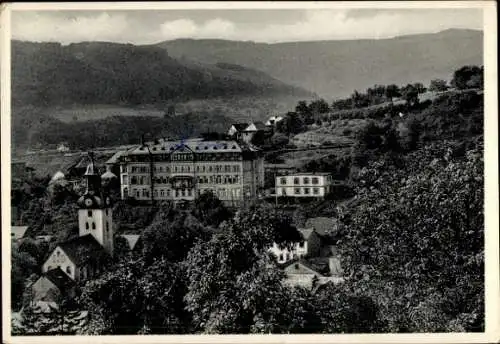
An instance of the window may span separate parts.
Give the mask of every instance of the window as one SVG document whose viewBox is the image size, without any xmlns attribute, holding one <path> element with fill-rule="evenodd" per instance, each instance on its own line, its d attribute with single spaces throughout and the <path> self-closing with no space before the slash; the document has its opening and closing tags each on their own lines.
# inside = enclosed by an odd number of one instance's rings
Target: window
<svg viewBox="0 0 500 344">
<path fill-rule="evenodd" d="M 319 188 L 315 188 L 317 187 L 313 188 L 313 194 L 317 195 L 318 193 L 319 195 Z"/>
<path fill-rule="evenodd" d="M 110 215 L 109 214 L 109 209 L 106 209 L 105 212 L 106 216 Z"/>
<path fill-rule="evenodd" d="M 160 196 L 163 197 L 164 195 L 164 190 L 162 190 L 164 189 L 160 190 Z"/>
<path fill-rule="evenodd" d="M 294 193 L 296 194 L 300 194 L 300 188 L 294 188 Z"/>
<path fill-rule="evenodd" d="M 297 271 L 299 269 L 299 265 L 297 262 L 294 266 Z"/>
<path fill-rule="evenodd" d="M 286 183 L 286 178 L 280 178 L 280 183 L 283 185 L 287 184 Z"/>
<path fill-rule="evenodd" d="M 298 176 L 297 178 L 296 176 L 294 179 L 294 184 L 297 185 L 300 183 L 299 180 Z"/>
<path fill-rule="evenodd" d="M 70 274 L 71 276 L 71 268 L 72 267 L 68 266 L 66 268 L 66 273 Z"/>
<path fill-rule="evenodd" d="M 281 263 L 284 259 L 284 258 L 283 254 L 280 254 L 279 256 L 279 260 Z"/>
<path fill-rule="evenodd" d="M 132 176 L 131 180 L 131 184 L 137 184 L 137 178 L 134 176 Z"/>
<path fill-rule="evenodd" d="M 92 222 L 92 229 L 95 230 L 96 228 L 95 222 Z"/>
<path fill-rule="evenodd" d="M 309 193 L 310 195 L 310 188 L 304 188 L 304 194 L 308 195 Z"/>
<path fill-rule="evenodd" d="M 304 242 L 300 242 L 299 244 L 299 248 L 304 248 Z"/>
<path fill-rule="evenodd" d="M 109 222 L 106 222 L 106 229 L 108 233 L 109 231 Z"/>
<path fill-rule="evenodd" d="M 57 251 L 56 254 L 59 258 L 60 255 L 60 251 Z"/>
<path fill-rule="evenodd" d="M 310 177 L 304 177 L 303 180 L 304 185 L 305 184 L 309 184 L 310 179 L 308 178 Z"/>
<path fill-rule="evenodd" d="M 48 271 L 52 269 L 52 266 L 49 265 L 47 268 L 47 272 Z"/>
<path fill-rule="evenodd" d="M 319 178 L 317 177 L 313 177 L 312 180 L 312 184 L 318 184 L 319 182 Z"/>
<path fill-rule="evenodd" d="M 88 217 L 92 217 L 92 210 L 88 210 Z"/>
<path fill-rule="evenodd" d="M 136 192 L 136 197 L 139 198 L 140 197 L 140 193 L 139 190 L 136 190 L 135 194 Z"/>
<path fill-rule="evenodd" d="M 86 226 L 87 231 L 89 228 L 89 224 L 87 221 L 86 224 L 85 223 Z"/>
</svg>

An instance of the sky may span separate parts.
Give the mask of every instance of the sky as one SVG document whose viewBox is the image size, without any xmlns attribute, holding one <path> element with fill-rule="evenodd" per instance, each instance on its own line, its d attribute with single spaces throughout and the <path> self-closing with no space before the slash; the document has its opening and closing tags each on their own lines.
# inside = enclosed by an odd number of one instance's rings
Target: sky
<svg viewBox="0 0 500 344">
<path fill-rule="evenodd" d="M 271 43 L 297 41 L 389 38 L 402 35 L 437 32 L 452 28 L 483 29 L 482 10 L 477 8 L 419 9 L 348 9 L 336 8 L 316 9 L 230 9 L 122 10 L 95 11 L 81 10 L 37 11 L 13 10 L 11 17 L 12 38 L 22 40 L 60 42 L 64 44 L 85 41 L 105 41 L 138 44 L 149 44 L 181 38 L 211 38 Z"/>
</svg>

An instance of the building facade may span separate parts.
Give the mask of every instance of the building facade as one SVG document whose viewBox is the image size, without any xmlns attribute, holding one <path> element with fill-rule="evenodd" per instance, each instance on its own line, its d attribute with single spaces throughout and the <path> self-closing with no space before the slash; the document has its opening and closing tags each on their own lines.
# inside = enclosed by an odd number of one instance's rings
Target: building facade
<svg viewBox="0 0 500 344">
<path fill-rule="evenodd" d="M 282 264 L 295 259 L 301 258 L 305 256 L 309 256 L 314 257 L 319 256 L 321 248 L 321 239 L 319 235 L 312 229 L 298 229 L 303 239 L 302 241 L 295 243 L 290 247 L 281 247 L 275 243 L 268 250 L 275 255 L 278 263 Z"/>
<path fill-rule="evenodd" d="M 299 174 L 295 174 L 284 176 L 277 176 L 275 182 L 276 192 L 277 196 L 290 197 L 298 197 L 323 198 L 332 191 L 332 186 L 333 180 L 331 175 L 327 173 L 301 173 Z"/>
<path fill-rule="evenodd" d="M 144 144 L 128 151 L 119 157 L 121 194 L 122 200 L 131 197 L 138 200 L 149 201 L 172 200 L 170 201 L 194 200 L 196 196 L 207 191 L 211 191 L 221 200 L 228 204 L 237 205 L 246 200 L 255 199 L 259 191 L 264 185 L 264 168 L 263 159 L 255 148 L 232 141 L 205 141 L 201 139 L 194 139 L 182 142 L 161 140 L 149 145 Z"/>
</svg>

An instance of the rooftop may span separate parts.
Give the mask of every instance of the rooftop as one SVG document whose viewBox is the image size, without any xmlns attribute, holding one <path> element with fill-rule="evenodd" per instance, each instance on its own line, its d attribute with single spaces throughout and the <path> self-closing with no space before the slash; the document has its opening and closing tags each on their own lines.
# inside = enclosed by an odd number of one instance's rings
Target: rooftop
<svg viewBox="0 0 500 344">
<path fill-rule="evenodd" d="M 103 248 L 95 238 L 90 234 L 83 236 L 74 238 L 60 244 L 59 245 L 68 256 L 75 264 L 79 264 L 84 262 L 88 258 L 94 257 L 96 253 L 103 253 L 105 252 Z"/>
<path fill-rule="evenodd" d="M 74 286 L 74 282 L 67 274 L 62 271 L 60 267 L 56 268 L 48 271 L 42 275 L 48 279 L 61 290 L 65 290 L 69 287 L 70 287 Z"/>
<path fill-rule="evenodd" d="M 11 237 L 15 239 L 19 239 L 23 238 L 28 228 L 28 226 L 11 226 Z"/>
</svg>

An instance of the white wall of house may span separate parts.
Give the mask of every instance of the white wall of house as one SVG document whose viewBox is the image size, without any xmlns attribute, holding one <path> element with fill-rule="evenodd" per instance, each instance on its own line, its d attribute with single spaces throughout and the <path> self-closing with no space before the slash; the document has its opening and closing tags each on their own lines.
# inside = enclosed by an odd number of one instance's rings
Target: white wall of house
<svg viewBox="0 0 500 344">
<path fill-rule="evenodd" d="M 55 268 L 60 267 L 71 279 L 75 280 L 77 276 L 75 275 L 76 265 L 71 261 L 67 255 L 60 246 L 57 246 L 52 253 L 45 262 L 42 267 L 42 272 L 44 273 Z"/>
<path fill-rule="evenodd" d="M 300 243 L 295 243 L 291 249 L 285 248 L 281 248 L 275 243 L 269 248 L 269 252 L 270 252 L 276 256 L 279 263 L 284 263 L 291 260 L 302 257 L 308 254 L 308 245 L 307 241 Z"/>
<path fill-rule="evenodd" d="M 317 174 L 319 175 L 311 174 L 304 175 L 298 174 L 283 176 L 277 176 L 275 182 L 276 192 L 278 196 L 297 197 L 323 197 L 331 192 L 332 178 L 330 175 L 324 174 Z"/>
</svg>

